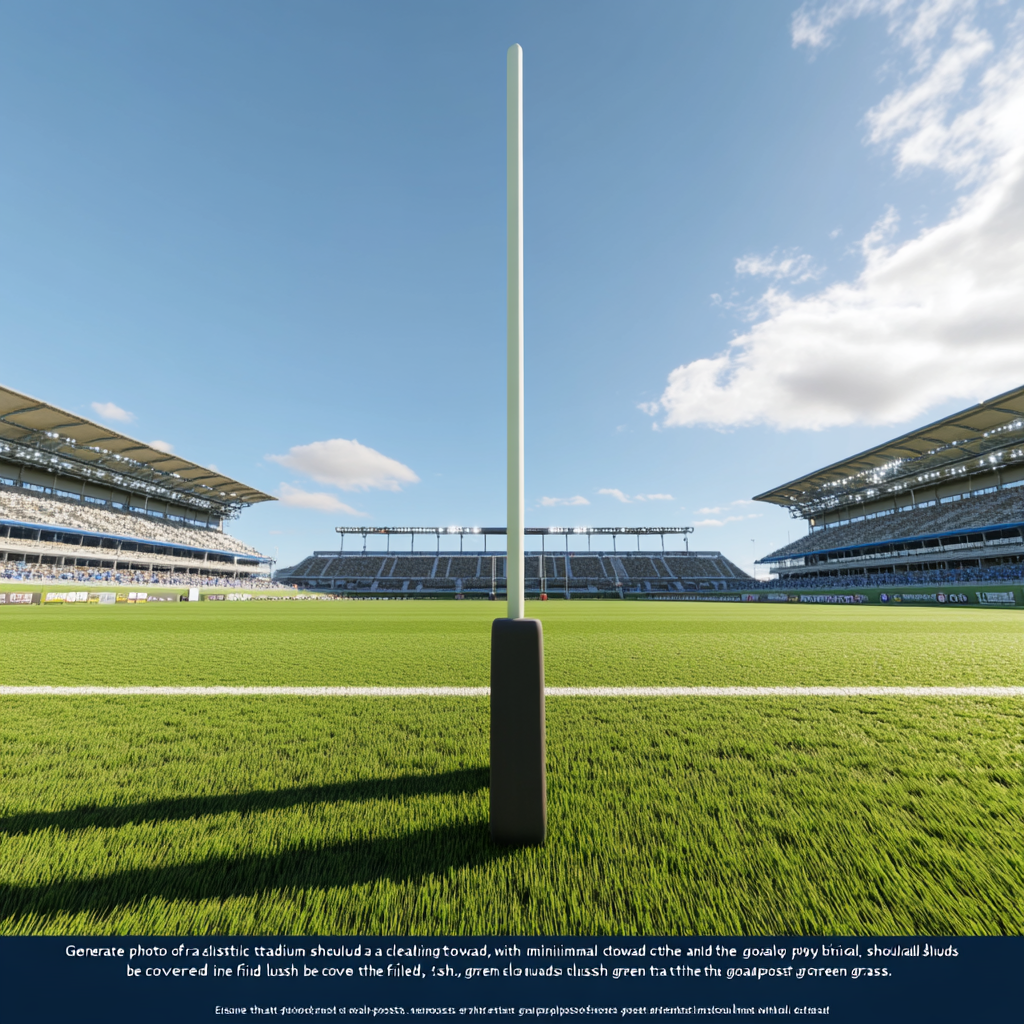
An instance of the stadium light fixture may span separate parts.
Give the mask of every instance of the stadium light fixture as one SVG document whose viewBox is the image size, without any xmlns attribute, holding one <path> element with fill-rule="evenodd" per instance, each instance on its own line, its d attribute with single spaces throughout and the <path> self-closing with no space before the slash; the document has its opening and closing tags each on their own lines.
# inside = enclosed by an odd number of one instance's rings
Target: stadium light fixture
<svg viewBox="0 0 1024 1024">
<path fill-rule="evenodd" d="M 522 48 L 516 43 L 507 52 L 507 540 L 506 563 L 507 617 L 492 622 L 490 724 L 490 828 L 493 841 L 517 845 L 542 843 L 546 836 L 546 770 L 543 641 L 541 621 L 525 617 L 523 366 L 523 167 Z"/>
</svg>

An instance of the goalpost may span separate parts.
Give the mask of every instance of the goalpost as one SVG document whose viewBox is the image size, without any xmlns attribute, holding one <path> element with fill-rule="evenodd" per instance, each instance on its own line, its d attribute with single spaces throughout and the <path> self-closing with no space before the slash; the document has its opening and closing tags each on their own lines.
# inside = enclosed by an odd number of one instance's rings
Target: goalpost
<svg viewBox="0 0 1024 1024">
<path fill-rule="evenodd" d="M 496 841 L 513 844 L 542 843 L 546 836 L 546 764 L 544 702 L 543 634 L 540 620 L 525 618 L 523 398 L 523 175 L 522 48 L 516 43 L 507 53 L 507 351 L 508 397 L 507 420 L 507 617 L 493 620 L 491 641 L 490 806 L 491 837 Z"/>
</svg>

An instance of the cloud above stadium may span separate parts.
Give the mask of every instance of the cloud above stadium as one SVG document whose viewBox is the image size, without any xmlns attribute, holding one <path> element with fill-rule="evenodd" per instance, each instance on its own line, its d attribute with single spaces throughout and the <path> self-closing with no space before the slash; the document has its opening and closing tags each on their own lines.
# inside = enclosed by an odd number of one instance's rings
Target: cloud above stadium
<svg viewBox="0 0 1024 1024">
<path fill-rule="evenodd" d="M 420 479 L 413 470 L 398 461 L 360 443 L 356 440 L 332 439 L 293 447 L 284 455 L 265 455 L 267 460 L 307 476 L 319 483 L 333 486 L 348 492 L 376 489 L 398 492 L 404 484 L 417 483 Z"/>
<path fill-rule="evenodd" d="M 697 509 L 698 514 L 703 514 L 714 515 L 729 511 L 739 506 L 752 505 L 753 501 L 749 499 L 738 499 L 724 506 L 704 507 Z"/>
<path fill-rule="evenodd" d="M 333 495 L 325 492 L 308 492 L 282 482 L 279 486 L 279 501 L 284 505 L 289 507 L 307 509 L 329 513 L 336 513 L 358 517 L 365 517 L 366 513 L 361 512 L 342 502 Z"/>
<path fill-rule="evenodd" d="M 603 488 L 598 491 L 599 494 L 613 497 L 617 500 L 623 503 L 627 503 L 651 501 L 670 501 L 674 500 L 672 495 L 660 493 L 640 494 L 629 496 L 619 488 Z"/>
<path fill-rule="evenodd" d="M 107 422 L 130 423 L 136 419 L 135 415 L 112 402 L 92 402 L 91 407 L 94 413 L 102 420 Z"/>
<path fill-rule="evenodd" d="M 695 527 L 722 527 L 730 523 L 762 518 L 762 513 L 752 513 L 745 515 L 737 515 L 725 516 L 721 518 L 711 518 L 695 521 L 692 525 Z"/>
<path fill-rule="evenodd" d="M 170 454 L 174 452 L 174 445 L 168 442 L 161 440 L 154 440 L 149 442 L 150 447 L 162 452 Z"/>
<path fill-rule="evenodd" d="M 814 266 L 795 254 L 741 257 L 736 272 L 771 277 L 770 285 L 753 306 L 752 324 L 720 353 L 683 364 L 671 372 L 661 398 L 640 407 L 656 419 L 655 427 L 703 425 L 723 429 L 762 424 L 781 430 L 903 423 L 942 403 L 988 398 L 1024 380 L 1024 12 L 1012 5 L 986 7 L 987 16 L 1007 19 L 998 39 L 977 23 L 973 0 L 836 0 L 806 4 L 793 16 L 792 44 L 816 52 L 828 48 L 843 20 L 867 14 L 884 16 L 903 65 L 901 84 L 865 115 L 868 144 L 890 152 L 900 176 L 935 170 L 951 177 L 960 197 L 940 222 L 898 242 L 899 211 L 885 208 L 859 243 L 860 272 L 800 297 L 785 290 Z"/>
<path fill-rule="evenodd" d="M 742 514 L 738 511 L 741 507 L 755 504 L 749 499 L 737 499 L 725 505 L 703 507 L 696 510 L 698 514 L 714 517 L 700 520 L 693 522 L 693 527 L 722 527 L 730 523 L 740 522 L 753 519 L 761 518 L 763 514 L 758 512 Z"/>
<path fill-rule="evenodd" d="M 589 500 L 579 494 L 569 498 L 541 497 L 539 503 L 543 507 L 568 506 L 585 506 L 590 504 Z"/>
<path fill-rule="evenodd" d="M 774 250 L 769 256 L 765 257 L 751 254 L 737 259 L 734 265 L 735 272 L 739 275 L 768 277 L 774 280 L 788 279 L 798 283 L 814 279 L 820 275 L 823 269 L 815 266 L 811 257 L 807 254 L 799 254 L 795 252 L 780 254 Z"/>
</svg>

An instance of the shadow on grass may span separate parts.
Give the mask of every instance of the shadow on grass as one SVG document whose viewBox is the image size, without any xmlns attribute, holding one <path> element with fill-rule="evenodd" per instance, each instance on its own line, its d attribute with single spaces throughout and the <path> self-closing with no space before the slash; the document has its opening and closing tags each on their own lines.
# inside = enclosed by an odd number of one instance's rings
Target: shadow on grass
<svg viewBox="0 0 1024 1024">
<path fill-rule="evenodd" d="M 133 869 L 87 879 L 66 880 L 33 886 L 0 885 L 0 917 L 12 921 L 30 914 L 85 913 L 104 914 L 114 908 L 156 898 L 191 901 L 215 900 L 260 895 L 276 890 L 322 890 L 388 880 L 400 882 L 457 868 L 479 866 L 511 855 L 512 850 L 490 844 L 486 822 L 457 824 L 388 838 L 358 840 L 335 844 L 306 844 L 276 853 L 213 857 L 184 864 Z"/>
<path fill-rule="evenodd" d="M 400 799 L 406 797 L 476 792 L 489 786 L 489 769 L 485 766 L 432 774 L 412 774 L 390 779 L 377 778 L 322 785 L 196 797 L 178 797 L 135 804 L 95 806 L 91 805 L 50 812 L 29 812 L 0 819 L 0 835 L 23 835 L 50 828 L 69 832 L 91 828 L 115 828 L 129 824 L 181 820 L 225 813 L 249 814 L 309 804 L 361 802 L 377 799 Z"/>
</svg>

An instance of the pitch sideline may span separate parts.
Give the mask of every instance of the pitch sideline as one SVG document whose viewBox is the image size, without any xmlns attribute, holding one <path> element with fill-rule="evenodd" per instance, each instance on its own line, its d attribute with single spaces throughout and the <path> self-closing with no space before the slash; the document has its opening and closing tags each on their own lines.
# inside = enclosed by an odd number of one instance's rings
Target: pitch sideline
<svg viewBox="0 0 1024 1024">
<path fill-rule="evenodd" d="M 811 686 L 797 687 L 725 686 L 719 687 L 696 686 L 692 687 L 548 687 L 546 697 L 826 697 L 1024 697 L 1024 686 L 971 686 L 951 687 L 901 686 L 845 687 Z M 0 696 L 158 696 L 163 697 L 222 696 L 349 697 L 485 697 L 490 695 L 489 687 L 354 687 L 253 686 L 14 686 L 0 686 Z"/>
</svg>

